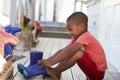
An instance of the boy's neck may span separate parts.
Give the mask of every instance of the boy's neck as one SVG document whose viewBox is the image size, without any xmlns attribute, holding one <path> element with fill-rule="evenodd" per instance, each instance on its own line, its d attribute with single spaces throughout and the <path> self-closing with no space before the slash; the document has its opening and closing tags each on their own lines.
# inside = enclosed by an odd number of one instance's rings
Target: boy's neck
<svg viewBox="0 0 120 80">
<path fill-rule="evenodd" d="M 84 33 L 88 31 L 86 28 L 78 37 L 82 35 Z M 77 39 L 77 38 L 76 37 L 76 39 Z"/>
</svg>

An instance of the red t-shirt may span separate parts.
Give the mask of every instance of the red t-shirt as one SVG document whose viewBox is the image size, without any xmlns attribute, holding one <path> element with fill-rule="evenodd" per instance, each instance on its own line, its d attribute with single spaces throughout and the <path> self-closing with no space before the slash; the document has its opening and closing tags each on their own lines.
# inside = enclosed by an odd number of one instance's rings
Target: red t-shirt
<svg viewBox="0 0 120 80">
<path fill-rule="evenodd" d="M 95 61 L 96 66 L 97 64 L 97 69 L 101 71 L 103 71 L 107 69 L 107 66 L 105 54 L 103 49 L 99 42 L 92 36 L 93 35 L 89 33 L 91 32 L 86 32 L 82 34 L 82 36 L 81 34 L 77 40 L 73 39 L 69 45 L 71 45 L 75 43 L 75 42 L 83 44 L 84 51 L 87 53 L 88 53 L 89 56 L 94 63 Z"/>
</svg>

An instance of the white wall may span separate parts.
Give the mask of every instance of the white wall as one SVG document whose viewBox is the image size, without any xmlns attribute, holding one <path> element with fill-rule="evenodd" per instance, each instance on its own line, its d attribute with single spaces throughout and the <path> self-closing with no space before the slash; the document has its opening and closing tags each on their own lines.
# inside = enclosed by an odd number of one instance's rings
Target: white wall
<svg viewBox="0 0 120 80">
<path fill-rule="evenodd" d="M 41 19 L 39 20 L 44 21 L 46 20 L 46 0 L 41 0 Z"/>
<path fill-rule="evenodd" d="M 61 22 L 66 22 L 67 17 L 73 13 L 74 11 L 74 1 L 76 0 L 68 0 L 70 1 L 66 0 L 56 0 L 56 21 Z"/>
<path fill-rule="evenodd" d="M 120 58 L 120 49 L 119 51 L 120 43 L 120 39 L 119 34 L 120 36 L 120 30 L 119 32 L 120 28 L 120 0 L 101 0 L 101 2 L 97 3 L 96 3 L 93 5 L 88 7 L 88 11 L 89 23 L 89 29 L 92 33 L 101 43 L 105 51 L 107 58 L 108 61 L 114 65 L 120 72 L 120 62 L 119 64 Z"/>
<path fill-rule="evenodd" d="M 37 20 L 38 21 L 41 15 L 41 7 L 40 9 L 41 5 L 41 1 L 40 0 L 36 0 L 35 7 L 35 20 Z"/>
<path fill-rule="evenodd" d="M 52 22 L 53 21 L 54 13 L 54 0 L 41 0 L 41 13 L 40 11 L 41 19 L 39 20 L 44 21 L 51 21 Z"/>
<path fill-rule="evenodd" d="M 75 0 L 68 0 L 70 1 L 66 0 L 41 0 L 41 19 L 39 20 L 44 21 L 52 21 L 50 22 L 55 21 L 53 20 L 55 16 L 55 20 L 57 22 L 66 22 L 66 20 L 68 17 L 69 16 L 75 11 L 82 11 L 80 10 L 81 8 L 81 4 L 79 3 L 80 4 L 76 4 L 76 10 L 74 10 L 75 2 Z M 84 11 L 87 15 L 87 10 L 85 5 L 83 3 L 83 13 Z M 54 4 L 55 2 L 55 6 Z"/>
<path fill-rule="evenodd" d="M 54 13 L 54 0 L 47 0 L 46 5 L 46 21 L 51 21 L 52 22 L 53 21 Z"/>
<path fill-rule="evenodd" d="M 56 12 L 55 17 L 57 22 L 59 22 L 60 21 L 61 23 L 61 19 L 62 15 L 61 17 L 62 13 L 63 6 L 60 6 L 64 4 L 64 0 L 56 0 Z"/>
<path fill-rule="evenodd" d="M 96 38 L 99 38 L 99 29 L 100 25 L 99 27 L 100 21 L 100 3 L 97 3 L 93 5 L 89 7 L 88 7 L 87 11 L 88 9 L 87 15 L 88 13 L 89 22 L 88 23 L 88 27 L 89 29 Z"/>
<path fill-rule="evenodd" d="M 0 0 L 0 15 L 2 13 L 3 9 L 3 0 Z"/>
<path fill-rule="evenodd" d="M 10 18 L 9 18 L 10 12 L 9 12 L 10 10 L 8 10 L 10 5 L 9 3 L 10 3 L 10 1 L 6 1 L 6 0 L 0 0 L 0 25 L 5 26 L 10 24 Z M 4 4 L 4 2 L 6 2 L 6 4 L 9 4 L 8 6 L 6 6 L 6 9 L 5 6 L 3 4 Z M 5 15 L 3 13 L 7 12 L 7 14 Z M 4 12 L 3 11 L 4 11 Z M 7 15 L 7 16 L 6 16 Z"/>
<path fill-rule="evenodd" d="M 120 30 L 119 32 L 120 28 L 120 0 L 102 0 L 101 7 L 101 25 L 100 23 L 101 29 L 100 29 L 101 31 L 100 32 L 101 36 L 100 37 L 105 49 L 105 51 L 107 55 L 107 59 L 120 71 L 120 63 L 117 61 L 120 61 L 120 49 L 119 51 L 120 43 L 120 39 L 119 34 L 120 36 Z"/>
</svg>

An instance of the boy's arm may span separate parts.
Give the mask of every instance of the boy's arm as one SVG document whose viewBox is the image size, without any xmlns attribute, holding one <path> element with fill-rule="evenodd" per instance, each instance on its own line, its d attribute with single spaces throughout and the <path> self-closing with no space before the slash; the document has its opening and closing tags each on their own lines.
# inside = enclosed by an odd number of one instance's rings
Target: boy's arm
<svg viewBox="0 0 120 80">
<path fill-rule="evenodd" d="M 50 57 L 48 58 L 51 59 L 55 57 L 63 50 L 70 45 L 67 45 L 67 46 L 59 50 L 54 54 Z"/>
<path fill-rule="evenodd" d="M 57 57 L 55 57 L 51 59 L 50 59 L 52 63 L 52 65 L 53 65 L 64 60 L 65 59 L 66 59 L 72 56 L 79 50 L 80 50 L 80 49 L 82 46 L 82 44 L 78 43 L 74 43 L 74 44 L 65 48 L 57 55 L 55 56 Z"/>
<path fill-rule="evenodd" d="M 64 48 L 59 50 L 55 53 L 55 54 L 48 58 L 51 59 L 57 56 Z"/>
<path fill-rule="evenodd" d="M 74 43 L 73 45 L 69 46 L 66 47 L 57 52 L 57 53 L 49 58 L 50 59 L 40 60 L 39 63 L 40 63 L 45 67 L 49 67 L 64 60 L 74 55 L 74 53 L 76 53 L 79 49 L 80 51 L 80 49 L 82 46 L 82 44 L 78 43 Z"/>
</svg>

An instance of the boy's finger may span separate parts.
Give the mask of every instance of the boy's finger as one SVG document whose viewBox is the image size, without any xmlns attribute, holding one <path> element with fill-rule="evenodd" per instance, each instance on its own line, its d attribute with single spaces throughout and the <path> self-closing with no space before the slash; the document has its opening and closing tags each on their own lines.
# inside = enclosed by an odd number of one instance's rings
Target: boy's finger
<svg viewBox="0 0 120 80">
<path fill-rule="evenodd" d="M 41 64 L 40 68 L 44 68 L 44 67 L 41 60 L 38 60 L 38 64 Z"/>
<path fill-rule="evenodd" d="M 41 60 L 37 60 L 39 61 L 37 62 L 41 64 L 43 62 Z"/>
<path fill-rule="evenodd" d="M 42 64 L 40 67 L 41 68 L 45 68 Z"/>
</svg>

